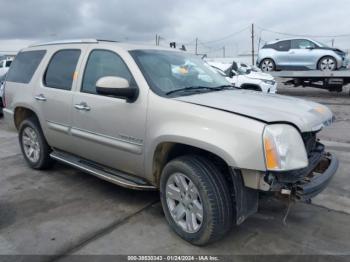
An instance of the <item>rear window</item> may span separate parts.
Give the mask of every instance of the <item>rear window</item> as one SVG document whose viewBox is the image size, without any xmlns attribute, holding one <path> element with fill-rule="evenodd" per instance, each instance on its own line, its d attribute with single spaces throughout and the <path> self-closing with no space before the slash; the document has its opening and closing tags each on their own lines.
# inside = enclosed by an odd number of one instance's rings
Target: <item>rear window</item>
<svg viewBox="0 0 350 262">
<path fill-rule="evenodd" d="M 81 51 L 78 48 L 73 50 L 61 50 L 57 52 L 53 55 L 45 73 L 44 82 L 47 87 L 66 90 L 71 90 L 72 85 L 75 71 Z"/>
<path fill-rule="evenodd" d="M 28 83 L 31 81 L 32 77 L 44 56 L 46 52 L 45 50 L 37 50 L 35 51 L 27 51 L 19 53 L 16 57 L 11 66 L 7 75 L 7 81 L 11 82 L 24 83 Z"/>
</svg>

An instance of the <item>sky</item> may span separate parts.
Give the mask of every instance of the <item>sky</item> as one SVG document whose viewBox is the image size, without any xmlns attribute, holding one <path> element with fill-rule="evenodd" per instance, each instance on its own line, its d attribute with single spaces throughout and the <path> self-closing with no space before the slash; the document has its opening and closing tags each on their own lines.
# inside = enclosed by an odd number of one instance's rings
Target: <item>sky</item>
<svg viewBox="0 0 350 262">
<path fill-rule="evenodd" d="M 125 0 L 0 0 L 0 4 L 2 11 L 0 17 L 0 51 L 16 51 L 30 44 L 35 43 L 63 39 L 87 38 L 110 39 L 123 41 L 155 44 L 156 33 L 161 36 L 160 45 L 168 46 L 170 42 L 174 41 L 179 45 L 184 43 L 188 50 L 193 52 L 195 48 L 195 39 L 198 38 L 198 53 L 204 53 L 210 56 L 223 56 L 224 48 L 226 57 L 250 52 L 251 48 L 251 23 L 255 24 L 255 48 L 267 41 L 288 37 L 271 31 L 280 32 L 293 35 L 312 35 L 317 40 L 331 45 L 333 38 L 335 46 L 345 49 L 350 49 L 350 23 L 349 16 L 350 0 L 272 0 Z M 344 37 L 333 37 L 333 36 L 348 34 Z"/>
</svg>

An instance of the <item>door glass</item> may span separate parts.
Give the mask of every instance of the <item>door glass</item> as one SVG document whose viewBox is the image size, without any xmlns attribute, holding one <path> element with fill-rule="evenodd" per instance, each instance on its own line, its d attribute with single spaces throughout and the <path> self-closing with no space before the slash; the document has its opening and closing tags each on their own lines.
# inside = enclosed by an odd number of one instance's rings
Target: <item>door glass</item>
<svg viewBox="0 0 350 262">
<path fill-rule="evenodd" d="M 81 51 L 79 50 L 62 50 L 55 53 L 52 58 L 45 73 L 44 82 L 47 87 L 66 90 L 71 90 L 75 71 Z"/>
<path fill-rule="evenodd" d="M 115 53 L 111 51 L 103 50 L 93 50 L 90 54 L 85 70 L 82 85 L 81 91 L 85 93 L 97 94 L 96 89 L 96 83 L 101 77 L 110 76 L 121 77 L 127 79 L 132 85 L 133 78 L 130 72 L 120 56 Z"/>
<path fill-rule="evenodd" d="M 308 40 L 304 39 L 295 39 L 297 40 L 292 40 L 292 48 L 295 49 L 301 49 L 314 48 L 317 46 L 314 43 Z"/>
</svg>

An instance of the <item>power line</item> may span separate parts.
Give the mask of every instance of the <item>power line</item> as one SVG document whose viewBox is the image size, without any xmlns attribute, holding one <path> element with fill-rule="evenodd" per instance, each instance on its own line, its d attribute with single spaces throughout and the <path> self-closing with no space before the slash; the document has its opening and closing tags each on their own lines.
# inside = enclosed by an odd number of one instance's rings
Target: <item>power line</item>
<svg viewBox="0 0 350 262">
<path fill-rule="evenodd" d="M 230 34 L 224 37 L 214 40 L 212 40 L 204 42 L 204 44 L 212 43 L 217 42 L 219 42 L 225 40 L 234 36 L 244 31 L 249 29 L 251 27 L 249 26 L 246 27 L 240 30 Z"/>
<path fill-rule="evenodd" d="M 346 34 L 332 35 L 315 35 L 297 34 L 293 34 L 282 32 L 277 31 L 264 28 L 258 25 L 255 25 L 262 31 L 264 31 L 278 34 L 287 36 L 302 37 L 319 38 L 333 38 L 346 37 L 350 37 L 350 34 Z"/>
</svg>

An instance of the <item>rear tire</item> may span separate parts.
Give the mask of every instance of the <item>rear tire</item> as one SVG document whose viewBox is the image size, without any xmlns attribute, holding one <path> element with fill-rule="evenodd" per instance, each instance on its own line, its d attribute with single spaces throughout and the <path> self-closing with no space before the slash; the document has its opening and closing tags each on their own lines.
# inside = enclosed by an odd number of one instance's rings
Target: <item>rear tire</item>
<svg viewBox="0 0 350 262">
<path fill-rule="evenodd" d="M 266 58 L 262 60 L 259 66 L 262 71 L 265 72 L 271 72 L 276 70 L 276 66 L 275 62 L 271 59 L 270 58 Z"/>
<path fill-rule="evenodd" d="M 163 170 L 160 182 L 160 192 L 163 209 L 167 220 L 171 228 L 183 239 L 195 245 L 204 245 L 222 238 L 231 228 L 234 221 L 233 212 L 233 203 L 227 183 L 224 177 L 216 166 L 209 160 L 203 157 L 194 155 L 187 155 L 175 159 L 168 163 Z"/>
<path fill-rule="evenodd" d="M 335 58 L 331 56 L 325 56 L 320 59 L 317 65 L 318 70 L 325 71 L 333 71 L 337 69 L 337 62 Z"/>
<path fill-rule="evenodd" d="M 34 169 L 46 169 L 52 166 L 53 162 L 50 156 L 51 149 L 46 140 L 41 129 L 40 125 L 38 121 L 34 116 L 25 120 L 20 124 L 19 131 L 19 141 L 22 153 L 27 163 Z"/>
</svg>

